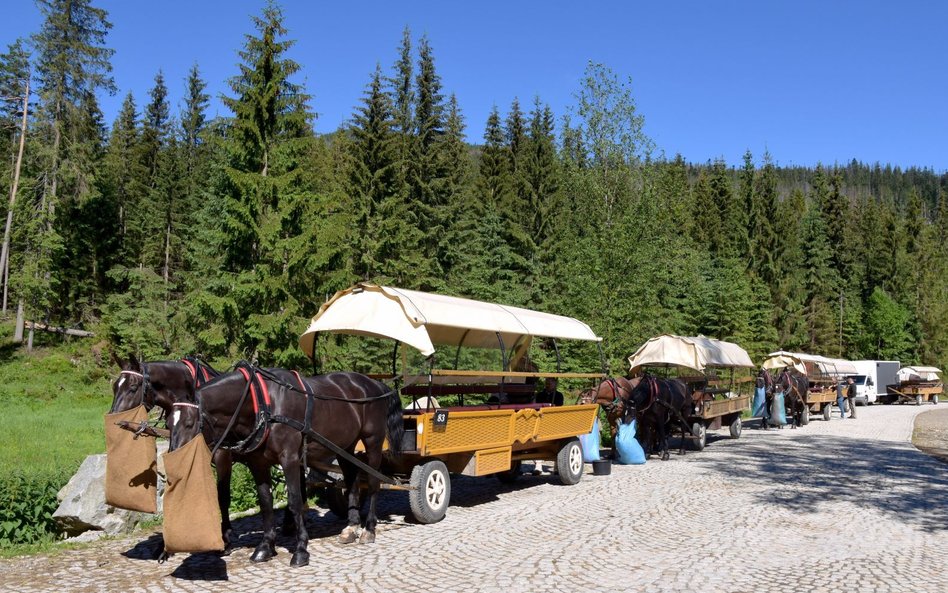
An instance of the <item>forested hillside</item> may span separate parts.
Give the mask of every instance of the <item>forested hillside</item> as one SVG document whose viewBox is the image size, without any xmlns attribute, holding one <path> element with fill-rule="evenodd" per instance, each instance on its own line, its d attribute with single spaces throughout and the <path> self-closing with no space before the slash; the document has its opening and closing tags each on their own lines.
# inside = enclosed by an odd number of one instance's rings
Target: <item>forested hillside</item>
<svg viewBox="0 0 948 593">
<path fill-rule="evenodd" d="M 100 332 L 119 353 L 155 358 L 194 352 L 218 359 L 253 358 L 266 365 L 308 367 L 296 339 L 328 294 L 362 280 L 513 304 L 579 317 L 603 336 L 613 372 L 623 372 L 622 360 L 644 340 L 662 332 L 706 335 L 738 342 L 756 357 L 777 347 L 852 358 L 876 358 L 948 365 L 948 174 L 845 161 L 814 168 L 780 166 L 767 154 L 750 154 L 736 170 L 721 162 L 695 163 L 660 151 L 643 132 L 645 114 L 637 110 L 630 84 L 604 66 L 590 62 L 568 113 L 553 113 L 541 98 L 498 95 L 483 138 L 466 139 L 463 101 L 440 84 L 435 47 L 406 29 L 401 43 L 367 76 L 364 97 L 345 126 L 317 135 L 309 93 L 318 94 L 319 78 L 302 87 L 301 65 L 286 57 L 293 29 L 273 3 L 251 22 L 225 101 L 232 115 L 211 120 L 199 63 L 192 68 L 183 105 L 169 104 L 167 80 L 157 71 L 152 88 L 125 90 L 124 106 L 115 121 L 104 122 L 96 98 L 112 88 L 107 14 L 87 0 L 41 0 L 44 27 L 0 55 L 2 178 L 13 208 L 7 226 L 10 256 L 3 261 L 4 311 L 11 316 L 20 305 L 27 320 Z M 324 367 L 346 368 L 360 354 L 329 346 L 321 350 Z M 18 158 L 26 80 L 31 81 L 22 167 Z"/>
</svg>

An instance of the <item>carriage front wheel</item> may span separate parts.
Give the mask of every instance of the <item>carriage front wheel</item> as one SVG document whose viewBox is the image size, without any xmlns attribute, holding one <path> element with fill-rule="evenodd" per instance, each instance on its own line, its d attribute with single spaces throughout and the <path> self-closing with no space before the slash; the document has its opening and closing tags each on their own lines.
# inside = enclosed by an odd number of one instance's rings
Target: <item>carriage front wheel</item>
<svg viewBox="0 0 948 593">
<path fill-rule="evenodd" d="M 804 404 L 800 419 L 800 425 L 808 425 L 810 417 L 810 410 L 808 404 Z"/>
<path fill-rule="evenodd" d="M 707 433 L 705 425 L 701 422 L 695 422 L 692 427 L 692 432 L 694 436 L 692 441 L 695 451 L 701 451 L 705 448 L 707 437 Z"/>
<path fill-rule="evenodd" d="M 734 420 L 730 424 L 729 428 L 730 434 L 732 438 L 736 439 L 740 438 L 742 431 L 742 420 L 740 416 L 736 416 Z"/>
<path fill-rule="evenodd" d="M 937 405 L 939 402 L 939 396 L 936 394 L 931 396 L 931 401 L 933 405 Z"/>
<path fill-rule="evenodd" d="M 923 397 L 919 394 L 916 394 L 915 397 L 915 405 L 921 405 Z"/>
<path fill-rule="evenodd" d="M 449 505 L 451 489 L 450 476 L 445 464 L 439 460 L 432 460 L 416 466 L 412 470 L 410 480 L 409 503 L 414 518 L 421 523 L 426 524 L 434 523 L 441 520 L 445 515 Z"/>
<path fill-rule="evenodd" d="M 561 482 L 566 485 L 573 485 L 579 482 L 582 478 L 584 466 L 582 447 L 578 438 L 574 438 L 567 441 L 563 444 L 558 452 L 556 460 L 556 470 Z"/>
</svg>

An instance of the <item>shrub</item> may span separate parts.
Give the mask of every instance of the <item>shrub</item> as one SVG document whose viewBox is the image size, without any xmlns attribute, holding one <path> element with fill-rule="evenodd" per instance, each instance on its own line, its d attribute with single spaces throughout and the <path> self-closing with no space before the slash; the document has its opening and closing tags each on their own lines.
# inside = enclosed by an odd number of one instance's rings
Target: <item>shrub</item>
<svg viewBox="0 0 948 593">
<path fill-rule="evenodd" d="M 234 464 L 231 482 L 231 499 L 230 512 L 242 512 L 258 506 L 256 487 L 250 471 L 243 464 Z M 275 467 L 270 469 L 273 486 L 273 497 L 274 503 L 286 500 L 285 484 L 283 480 L 282 471 Z"/>
<path fill-rule="evenodd" d="M 52 516 L 58 505 L 57 492 L 68 479 L 66 476 L 28 476 L 20 473 L 0 477 L 0 548 L 18 544 L 34 543 L 54 539 L 58 531 Z"/>
</svg>

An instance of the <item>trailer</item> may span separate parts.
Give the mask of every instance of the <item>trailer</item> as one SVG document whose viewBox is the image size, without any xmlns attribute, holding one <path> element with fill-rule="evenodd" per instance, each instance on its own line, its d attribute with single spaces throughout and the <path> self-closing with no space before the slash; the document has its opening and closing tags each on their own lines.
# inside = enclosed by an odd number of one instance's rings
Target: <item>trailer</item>
<svg viewBox="0 0 948 593">
<path fill-rule="evenodd" d="M 696 450 L 703 450 L 706 444 L 707 430 L 728 426 L 732 438 L 739 438 L 742 431 L 742 415 L 752 406 L 749 386 L 754 379 L 747 370 L 755 367 L 746 350 L 735 344 L 702 336 L 686 337 L 667 334 L 650 339 L 629 357 L 631 375 L 656 367 L 671 372 L 685 384 L 692 399 L 691 413 L 685 420 L 691 425 L 693 436 L 688 437 Z M 695 370 L 699 375 L 690 374 Z"/>
<path fill-rule="evenodd" d="M 896 376 L 897 382 L 893 384 L 887 385 L 887 403 L 895 403 L 914 402 L 917 406 L 926 401 L 937 405 L 943 392 L 943 383 L 940 377 L 942 371 L 936 367 L 916 366 L 910 366 L 901 368 Z"/>
<path fill-rule="evenodd" d="M 408 490 L 412 514 L 420 523 L 433 523 L 444 517 L 450 503 L 451 475 L 480 476 L 495 475 L 506 482 L 518 478 L 522 460 L 554 461 L 554 473 L 564 485 L 579 483 L 585 469 L 579 435 L 591 432 L 599 405 L 578 403 L 560 406 L 536 400 L 536 380 L 542 377 L 579 381 L 601 381 L 605 376 L 600 338 L 584 323 L 573 318 L 468 299 L 362 283 L 338 292 L 321 308 L 299 340 L 302 351 L 317 360 L 317 335 L 346 334 L 394 341 L 390 371 L 377 377 L 393 381 L 408 404 L 403 414 L 405 433 L 398 455 L 386 460 L 382 470 L 394 477 L 395 488 Z M 594 372 L 564 371 L 557 340 L 593 343 L 597 349 L 600 369 Z M 496 352 L 499 369 L 459 368 L 463 353 L 469 350 Z M 541 372 L 527 361 L 534 338 L 543 339 L 547 359 L 554 356 L 556 369 Z M 327 498 L 333 512 L 346 509 L 341 490 L 334 487 Z M 453 365 L 443 368 L 436 357 L 436 348 L 449 353 L 454 349 Z M 484 360 L 484 356 L 467 356 L 468 360 Z"/>
</svg>

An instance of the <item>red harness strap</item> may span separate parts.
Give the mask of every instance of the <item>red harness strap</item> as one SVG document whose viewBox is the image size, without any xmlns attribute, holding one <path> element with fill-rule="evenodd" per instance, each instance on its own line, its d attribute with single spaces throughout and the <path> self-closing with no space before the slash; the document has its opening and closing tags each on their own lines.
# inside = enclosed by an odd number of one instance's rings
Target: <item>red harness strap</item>
<svg viewBox="0 0 948 593">
<path fill-rule="evenodd" d="M 253 382 L 251 380 L 249 372 L 245 367 L 240 367 L 239 370 L 246 380 L 250 383 L 251 397 L 253 404 L 255 414 L 259 414 L 261 410 L 261 396 L 265 409 L 269 410 L 272 406 L 272 401 L 265 381 L 261 381 L 255 374 Z"/>
<path fill-rule="evenodd" d="M 191 375 L 194 382 L 197 383 L 197 374 L 195 366 L 187 359 L 182 359 L 181 362 L 186 365 L 189 370 Z"/>
</svg>

